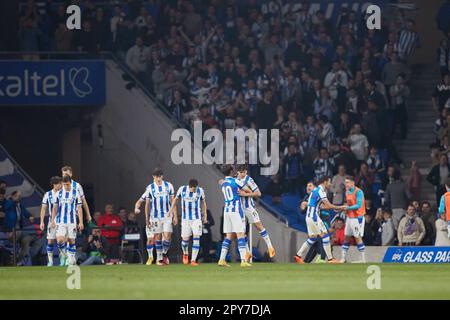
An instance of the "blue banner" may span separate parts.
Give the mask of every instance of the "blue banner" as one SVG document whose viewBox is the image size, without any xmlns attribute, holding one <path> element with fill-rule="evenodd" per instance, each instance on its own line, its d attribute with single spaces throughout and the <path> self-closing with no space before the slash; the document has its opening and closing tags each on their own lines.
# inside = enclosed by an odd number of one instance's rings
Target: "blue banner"
<svg viewBox="0 0 450 320">
<path fill-rule="evenodd" d="M 105 65 L 104 61 L 91 60 L 68 61 L 62 60 L 54 61 L 20 61 L 0 60 L 0 105 L 4 106 L 25 105 L 59 105 L 63 106 L 76 105 L 101 105 L 105 104 L 106 93 L 105 76 Z"/>
<path fill-rule="evenodd" d="M 389 247 L 386 252 L 384 257 L 383 262 L 394 263 L 450 263 L 450 247 Z"/>
</svg>

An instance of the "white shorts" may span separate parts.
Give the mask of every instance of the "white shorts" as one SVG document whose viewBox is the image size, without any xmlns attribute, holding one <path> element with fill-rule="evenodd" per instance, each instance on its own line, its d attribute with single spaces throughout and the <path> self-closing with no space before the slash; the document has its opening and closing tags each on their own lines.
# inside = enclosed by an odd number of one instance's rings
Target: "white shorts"
<svg viewBox="0 0 450 320">
<path fill-rule="evenodd" d="M 146 227 L 146 230 L 147 238 L 151 238 L 155 235 L 153 234 L 169 233 L 173 232 L 172 218 L 165 218 L 161 219 L 151 219 L 150 222 L 151 224 L 151 228 Z"/>
<path fill-rule="evenodd" d="M 259 223 L 261 221 L 258 213 L 255 208 L 244 208 L 245 217 L 246 217 L 249 224 Z"/>
<path fill-rule="evenodd" d="M 181 237 L 184 238 L 190 237 L 191 235 L 199 237 L 202 235 L 202 231 L 203 227 L 201 219 L 197 219 L 193 220 L 183 220 L 181 224 Z"/>
<path fill-rule="evenodd" d="M 56 238 L 56 231 L 57 227 L 55 225 L 55 228 L 51 228 L 50 223 L 49 223 L 47 227 L 47 240 L 55 240 Z"/>
<path fill-rule="evenodd" d="M 317 221 L 314 221 L 312 218 L 306 217 L 306 222 L 308 234 L 310 236 L 316 236 L 324 233 L 328 233 L 328 231 L 325 225 L 322 220 L 318 217 L 317 216 Z"/>
<path fill-rule="evenodd" d="M 76 239 L 77 233 L 77 229 L 76 224 L 72 223 L 70 224 L 57 224 L 56 227 L 56 236 L 59 237 L 65 237 L 71 239 Z"/>
<path fill-rule="evenodd" d="M 365 221 L 364 216 L 362 216 L 358 218 L 349 218 L 347 217 L 345 225 L 345 236 L 351 236 L 357 238 L 362 238 L 364 235 L 364 229 Z"/>
<path fill-rule="evenodd" d="M 245 233 L 246 229 L 245 216 L 241 217 L 238 212 L 224 212 L 223 231 L 223 233 Z"/>
</svg>

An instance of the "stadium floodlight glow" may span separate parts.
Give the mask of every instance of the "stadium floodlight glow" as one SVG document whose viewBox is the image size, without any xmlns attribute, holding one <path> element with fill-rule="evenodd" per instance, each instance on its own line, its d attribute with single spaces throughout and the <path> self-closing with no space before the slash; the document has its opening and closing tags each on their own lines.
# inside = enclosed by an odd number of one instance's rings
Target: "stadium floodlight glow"
<svg viewBox="0 0 450 320">
<path fill-rule="evenodd" d="M 261 164 L 262 166 L 260 171 L 261 175 L 273 175 L 277 173 L 279 169 L 279 129 L 274 129 L 270 130 L 270 156 L 268 145 L 268 130 L 264 129 L 257 130 L 252 128 L 245 130 L 240 128 L 236 129 L 225 129 L 225 138 L 219 129 L 211 129 L 203 130 L 201 121 L 195 121 L 193 126 L 194 130 L 194 142 L 192 147 L 192 140 L 191 133 L 186 129 L 176 129 L 172 132 L 171 141 L 178 143 L 172 148 L 171 159 L 174 164 L 206 164 L 210 165 L 215 164 Z M 203 142 L 209 142 L 209 143 L 203 150 Z"/>
</svg>

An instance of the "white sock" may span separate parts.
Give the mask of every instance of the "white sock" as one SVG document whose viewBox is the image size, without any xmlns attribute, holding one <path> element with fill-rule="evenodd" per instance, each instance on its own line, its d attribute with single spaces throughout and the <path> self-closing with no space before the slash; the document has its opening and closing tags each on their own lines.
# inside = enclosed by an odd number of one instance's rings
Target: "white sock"
<svg viewBox="0 0 450 320">
<path fill-rule="evenodd" d="M 167 254 L 168 250 L 170 249 L 171 241 L 169 240 L 164 240 L 162 241 L 163 253 L 164 255 Z"/>
<path fill-rule="evenodd" d="M 346 256 L 349 249 L 349 244 L 348 242 L 344 242 L 341 248 L 341 257 L 343 261 L 346 261 Z"/>
<path fill-rule="evenodd" d="M 266 243 L 267 247 L 271 248 L 272 246 L 273 248 L 268 232 L 265 230 L 267 229 L 264 229 L 260 231 L 260 234 Z"/>
<path fill-rule="evenodd" d="M 297 256 L 302 257 L 304 257 L 307 252 L 310 248 L 317 240 L 316 238 L 308 238 L 307 241 L 304 242 L 300 249 L 297 253 Z"/>
<path fill-rule="evenodd" d="M 52 243 L 53 244 L 48 244 L 47 247 L 47 252 L 48 262 L 52 263 L 53 265 L 53 258 L 54 244 Z"/>
<path fill-rule="evenodd" d="M 191 261 L 194 262 L 196 261 L 199 251 L 200 247 L 200 238 L 198 237 L 194 237 L 193 240 L 192 250 L 192 254 Z"/>
<path fill-rule="evenodd" d="M 58 243 L 58 248 L 60 260 L 62 258 L 65 258 L 67 256 L 66 249 L 66 244 L 65 242 L 63 243 Z"/>
<path fill-rule="evenodd" d="M 364 243 L 361 243 L 357 245 L 358 251 L 360 252 L 361 256 L 361 260 L 364 264 L 366 262 L 365 251 L 365 247 Z"/>
<path fill-rule="evenodd" d="M 69 244 L 69 246 L 67 250 L 67 254 L 69 261 L 69 265 L 75 265 L 76 263 L 75 254 L 76 256 L 76 248 L 75 244 Z"/>
<path fill-rule="evenodd" d="M 154 247 L 153 242 L 149 244 L 147 244 L 146 249 L 147 249 L 148 257 L 149 258 L 153 259 L 153 249 Z"/>
<path fill-rule="evenodd" d="M 247 251 L 247 243 L 244 236 L 244 238 L 239 238 L 238 241 L 238 247 L 241 259 L 241 262 L 245 262 L 246 261 L 245 258 Z"/>
<path fill-rule="evenodd" d="M 188 255 L 189 247 L 189 241 L 182 240 L 181 243 L 182 250 L 184 255 Z"/>
<path fill-rule="evenodd" d="M 220 260 L 225 260 L 229 249 L 231 244 L 231 240 L 230 240 L 226 238 L 223 241 L 222 246 L 220 258 Z"/>
<path fill-rule="evenodd" d="M 161 240 L 156 240 L 155 245 L 156 251 L 157 261 L 161 261 L 163 259 L 162 244 Z"/>
<path fill-rule="evenodd" d="M 331 251 L 330 239 L 329 235 L 326 235 L 326 236 L 322 238 L 322 241 L 323 247 L 327 256 L 328 261 L 329 260 L 333 259 L 333 257 Z"/>
</svg>

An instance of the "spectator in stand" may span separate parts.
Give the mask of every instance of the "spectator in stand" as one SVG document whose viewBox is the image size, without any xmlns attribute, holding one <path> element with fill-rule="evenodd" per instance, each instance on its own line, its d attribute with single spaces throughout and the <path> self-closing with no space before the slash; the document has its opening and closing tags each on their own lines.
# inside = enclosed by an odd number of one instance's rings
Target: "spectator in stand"
<svg viewBox="0 0 450 320">
<path fill-rule="evenodd" d="M 21 51 L 30 53 L 39 51 L 39 37 L 41 32 L 37 25 L 37 19 L 30 16 L 30 17 L 23 19 L 19 32 L 20 44 Z M 27 54 L 23 56 L 24 60 L 38 60 L 40 55 L 33 54 Z"/>
<path fill-rule="evenodd" d="M 126 209 L 124 207 L 120 207 L 119 210 L 118 215 L 122 222 L 123 226 L 125 226 L 127 222 L 128 213 Z"/>
<path fill-rule="evenodd" d="M 369 170 L 368 166 L 365 162 L 360 165 L 360 170 L 358 174 L 356 175 L 355 180 L 355 184 L 363 191 L 365 199 L 369 199 L 372 200 L 372 189 L 374 180 L 374 176 L 373 175 Z"/>
<path fill-rule="evenodd" d="M 134 74 L 141 80 L 145 81 L 146 79 L 147 62 L 150 54 L 149 48 L 145 46 L 142 37 L 136 37 L 135 45 L 128 49 L 125 60 L 127 65 Z"/>
<path fill-rule="evenodd" d="M 140 239 L 144 238 L 138 223 L 136 216 L 134 212 L 127 213 L 123 213 L 124 209 L 119 210 L 119 216 L 124 217 L 123 222 L 123 235 L 131 235 L 129 234 L 139 235 Z M 138 261 L 136 261 L 135 250 L 139 250 L 139 242 L 135 241 L 128 242 L 128 240 L 122 240 L 123 243 L 122 258 L 124 261 L 134 263 Z"/>
<path fill-rule="evenodd" d="M 406 139 L 407 133 L 407 125 L 408 119 L 406 101 L 410 94 L 410 89 L 405 83 L 405 79 L 403 73 L 397 76 L 395 84 L 390 87 L 389 91 L 391 99 L 391 105 L 394 110 L 395 125 L 393 128 L 392 134 L 395 133 L 396 126 L 400 125 L 400 136 L 402 140 Z"/>
<path fill-rule="evenodd" d="M 314 168 L 315 179 L 318 180 L 322 177 L 325 176 L 332 176 L 334 169 L 334 160 L 329 158 L 329 154 L 327 149 L 326 148 L 322 148 L 319 153 L 319 157 L 315 159 L 313 164 Z"/>
<path fill-rule="evenodd" d="M 279 175 L 273 175 L 265 191 L 267 194 L 271 196 L 272 204 L 276 205 L 281 203 L 281 197 L 283 193 L 283 187 L 280 181 L 280 179 Z"/>
<path fill-rule="evenodd" d="M 410 57 L 414 54 L 416 49 L 420 47 L 420 41 L 418 33 L 414 30 L 415 28 L 415 21 L 409 18 L 406 22 L 406 27 L 400 30 L 398 38 L 398 47 L 399 53 L 399 57 L 405 61 L 409 61 Z"/>
<path fill-rule="evenodd" d="M 56 50 L 60 52 L 65 52 L 73 50 L 72 48 L 73 38 L 74 33 L 70 30 L 67 27 L 65 22 L 61 21 L 58 25 L 54 35 L 56 44 Z"/>
<path fill-rule="evenodd" d="M 414 201 L 420 201 L 421 189 L 421 182 L 422 176 L 416 161 L 413 161 L 411 166 L 409 179 L 408 182 L 409 191 L 411 195 L 411 200 Z"/>
<path fill-rule="evenodd" d="M 355 154 L 355 156 L 359 163 L 360 164 L 366 160 L 368 155 L 368 151 L 369 143 L 367 137 L 363 134 L 362 133 L 362 129 L 360 124 L 355 124 L 353 128 L 350 132 L 350 134 L 348 138 L 348 142 L 350 146 L 351 151 Z"/>
<path fill-rule="evenodd" d="M 439 30 L 440 30 L 447 36 L 448 32 L 450 32 L 450 22 L 448 18 L 450 15 L 450 1 L 449 0 L 445 1 L 444 1 L 439 9 L 438 14 L 436 18 L 436 20 Z"/>
<path fill-rule="evenodd" d="M 124 234 L 136 234 L 140 233 L 140 230 L 136 215 L 134 212 L 131 212 L 127 214 L 126 219 L 124 223 Z"/>
<path fill-rule="evenodd" d="M 332 203 L 335 205 L 339 206 L 344 204 L 345 200 L 345 186 L 346 172 L 346 168 L 343 164 L 338 166 L 338 172 L 332 179 L 332 184 L 331 182 L 330 192 L 333 194 L 333 198 Z"/>
<path fill-rule="evenodd" d="M 393 177 L 394 181 L 387 186 L 385 194 L 385 203 L 387 207 L 391 210 L 394 227 L 397 231 L 399 223 L 401 219 L 405 214 L 405 210 L 410 200 L 411 196 L 407 187 L 400 177 L 400 173 L 396 170 Z"/>
<path fill-rule="evenodd" d="M 28 211 L 23 205 L 21 201 L 21 192 L 16 190 L 11 194 L 10 198 L 6 200 L 4 205 L 5 211 L 5 227 L 9 241 L 13 242 L 14 232 L 15 232 L 17 242 L 20 243 L 20 250 L 17 259 L 19 265 L 24 265 L 24 258 L 29 255 L 30 243 L 33 239 L 31 236 L 21 231 L 26 225 L 29 219 L 30 215 Z"/>
<path fill-rule="evenodd" d="M 283 175 L 285 182 L 285 189 L 287 192 L 294 193 L 298 191 L 299 187 L 302 183 L 303 176 L 302 159 L 301 155 L 298 151 L 295 143 L 290 143 L 288 146 L 288 153 L 283 160 Z"/>
<path fill-rule="evenodd" d="M 433 166 L 426 178 L 428 182 L 434 186 L 436 195 L 436 202 L 438 207 L 441 197 L 445 191 L 445 184 L 447 180 L 450 176 L 450 166 L 448 162 L 447 154 L 441 154 L 439 160 L 439 164 Z"/>
<path fill-rule="evenodd" d="M 386 91 L 389 92 L 389 89 L 393 86 L 398 82 L 398 75 L 405 75 L 405 82 L 409 79 L 410 74 L 410 70 L 408 66 L 404 63 L 398 59 L 398 53 L 394 51 L 390 55 L 390 61 L 384 65 L 382 73 L 382 78 L 381 76 L 383 82 L 386 87 Z"/>
<path fill-rule="evenodd" d="M 83 247 L 83 256 L 84 260 L 81 264 L 82 266 L 87 265 L 97 265 L 104 264 L 107 256 L 108 251 L 108 241 L 100 234 L 102 233 L 99 227 L 95 227 L 91 229 L 91 233 L 88 237 Z"/>
<path fill-rule="evenodd" d="M 344 219 L 340 218 L 336 218 L 334 224 L 334 229 L 335 231 L 332 238 L 332 242 L 333 246 L 342 246 L 345 240 L 345 223 Z"/>
<path fill-rule="evenodd" d="M 372 218 L 374 217 L 376 213 L 376 209 L 373 205 L 373 201 L 369 199 L 367 199 L 366 202 L 366 215 L 370 215 Z"/>
<path fill-rule="evenodd" d="M 102 215 L 100 211 L 96 211 L 96 213 L 95 211 L 92 217 L 93 221 L 93 224 L 94 222 L 97 226 L 99 221 L 99 220 L 101 216 Z"/>
<path fill-rule="evenodd" d="M 101 235 L 104 236 L 108 244 L 108 250 L 107 255 L 109 259 L 119 259 L 119 249 L 121 238 L 121 233 L 123 224 L 122 221 L 118 215 L 114 214 L 113 205 L 108 203 L 105 207 L 105 213 L 102 215 L 100 217 L 97 225 L 101 228 Z"/>
<path fill-rule="evenodd" d="M 383 221 L 381 227 L 381 245 L 384 246 L 390 246 L 394 245 L 395 239 L 395 230 L 394 225 L 392 219 L 392 213 L 390 210 L 386 209 L 384 210 L 383 211 Z"/>
<path fill-rule="evenodd" d="M 365 222 L 364 226 L 364 230 L 363 241 L 366 246 L 372 246 L 373 244 L 374 238 L 373 240 L 374 235 L 371 228 L 372 216 L 368 214 L 367 214 L 365 215 L 364 216 Z"/>
<path fill-rule="evenodd" d="M 82 30 L 75 34 L 74 39 L 74 47 L 79 51 L 87 52 L 92 54 L 97 52 L 99 48 L 98 49 L 97 43 L 94 32 L 92 29 L 92 24 L 90 20 L 83 20 Z"/>
<path fill-rule="evenodd" d="M 6 181 L 0 181 L 0 190 L 6 191 L 7 187 L 7 185 Z"/>
<path fill-rule="evenodd" d="M 450 97 L 450 73 L 448 73 L 443 76 L 443 80 L 441 84 L 436 85 L 435 89 L 432 95 L 432 105 L 437 114 L 441 114 L 442 111 L 445 107 L 445 105 Z"/>
<path fill-rule="evenodd" d="M 419 217 L 421 218 L 424 224 L 425 228 L 425 237 L 423 240 L 423 245 L 432 245 L 434 242 L 436 234 L 435 223 L 436 219 L 436 215 L 432 210 L 431 205 L 428 201 L 424 201 L 421 206 L 420 211 Z"/>
<path fill-rule="evenodd" d="M 440 42 L 440 46 L 437 50 L 437 58 L 439 65 L 441 75 L 442 79 L 445 75 L 450 73 L 450 54 L 449 39 L 442 39 Z"/>
<path fill-rule="evenodd" d="M 401 220 L 398 226 L 397 236 L 399 244 L 399 246 L 420 246 L 425 236 L 425 227 L 423 222 L 421 218 L 416 216 L 414 207 L 411 203 L 409 206 L 408 204 L 407 214 Z"/>
<path fill-rule="evenodd" d="M 435 221 L 436 236 L 435 241 L 435 246 L 441 246 L 450 247 L 450 236 L 448 232 L 448 223 L 446 220 L 446 213 L 441 213 L 443 214 L 439 214 L 439 218 Z"/>
<path fill-rule="evenodd" d="M 373 219 L 372 220 L 370 226 L 371 232 L 373 235 L 373 245 L 380 246 L 381 246 L 382 240 L 382 231 L 381 227 L 383 222 L 383 212 L 382 208 L 378 208 Z"/>
</svg>

